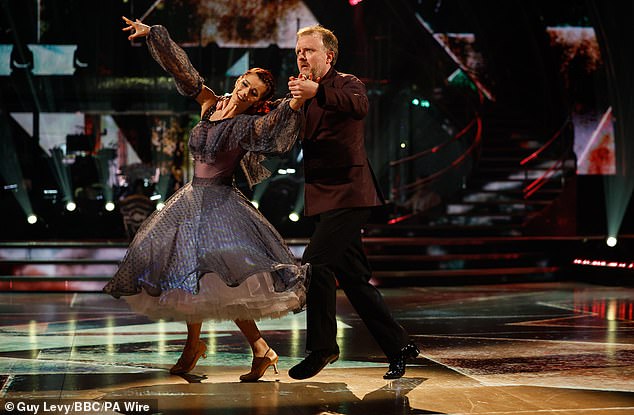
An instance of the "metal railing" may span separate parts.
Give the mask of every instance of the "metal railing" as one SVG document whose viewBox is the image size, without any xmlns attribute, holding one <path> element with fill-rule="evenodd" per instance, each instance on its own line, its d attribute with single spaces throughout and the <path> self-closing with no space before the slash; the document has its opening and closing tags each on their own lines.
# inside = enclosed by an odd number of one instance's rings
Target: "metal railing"
<svg viewBox="0 0 634 415">
<path fill-rule="evenodd" d="M 560 174 L 562 188 L 565 184 L 565 179 L 569 170 L 576 170 L 576 165 L 567 170 L 567 162 L 574 159 L 572 150 L 574 141 L 571 137 L 565 134 L 572 126 L 571 117 L 567 117 L 559 129 L 553 134 L 551 138 L 547 141 L 538 149 L 522 160 L 520 164 L 524 169 L 524 175 L 525 179 L 528 183 L 523 189 L 523 198 L 528 199 L 536 193 L 558 173 Z M 544 161 L 540 157 L 548 150 L 557 145 L 559 146 L 559 151 L 557 156 L 554 160 L 550 159 L 552 164 L 538 177 L 529 182 L 529 170 L 529 166 L 538 161 Z"/>
<path fill-rule="evenodd" d="M 390 162 L 389 166 L 392 172 L 391 189 L 391 196 L 392 200 L 397 200 L 405 198 L 414 192 L 428 186 L 449 172 L 455 170 L 467 160 L 469 156 L 474 154 L 480 146 L 482 138 L 482 121 L 480 117 L 476 115 L 463 129 L 447 140 L 437 145 L 412 155 L 396 160 Z M 401 184 L 403 174 L 398 170 L 405 166 L 410 165 L 415 161 L 427 156 L 438 154 L 440 152 L 450 144 L 464 137 L 469 137 L 468 132 L 473 132 L 472 140 L 466 150 L 444 167 L 423 178 L 417 179 L 409 183 Z"/>
</svg>

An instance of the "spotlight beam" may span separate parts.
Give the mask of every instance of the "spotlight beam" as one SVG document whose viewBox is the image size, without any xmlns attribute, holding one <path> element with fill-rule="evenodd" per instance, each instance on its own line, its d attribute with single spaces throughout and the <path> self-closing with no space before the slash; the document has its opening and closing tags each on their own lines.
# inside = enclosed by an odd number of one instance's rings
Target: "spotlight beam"
<svg viewBox="0 0 634 415">
<path fill-rule="evenodd" d="M 25 184 L 22 171 L 13 142 L 12 136 L 8 127 L 9 122 L 0 122 L 0 172 L 6 184 L 12 186 L 13 193 L 18 203 L 27 217 L 33 214 L 33 210 Z M 0 114 L 3 119 L 5 114 Z"/>
<path fill-rule="evenodd" d="M 607 224 L 607 232 L 608 236 L 616 238 L 618 234 L 629 204 L 634 187 L 634 177 L 623 175 L 610 175 L 604 177 L 604 183 Z"/>
<path fill-rule="evenodd" d="M 63 153 L 60 147 L 56 147 L 51 150 L 51 156 L 49 159 L 51 163 L 56 180 L 62 191 L 63 199 L 64 201 L 68 202 L 73 200 L 73 194 L 70 175 L 67 167 L 63 161 Z"/>
<path fill-rule="evenodd" d="M 264 180 L 266 181 L 260 183 L 255 186 L 253 195 L 252 200 L 257 203 L 259 204 L 260 201 L 263 195 L 268 187 L 271 180 Z"/>
<path fill-rule="evenodd" d="M 299 190 L 297 194 L 296 200 L 292 211 L 298 215 L 303 210 L 304 206 L 304 186 L 300 185 Z"/>
<path fill-rule="evenodd" d="M 104 194 L 104 198 L 106 201 L 108 203 L 113 201 L 113 194 L 111 174 L 110 161 L 112 159 L 110 151 L 105 151 L 102 149 L 97 153 L 96 158 L 97 164 L 96 162 L 99 179 L 102 186 Z"/>
</svg>

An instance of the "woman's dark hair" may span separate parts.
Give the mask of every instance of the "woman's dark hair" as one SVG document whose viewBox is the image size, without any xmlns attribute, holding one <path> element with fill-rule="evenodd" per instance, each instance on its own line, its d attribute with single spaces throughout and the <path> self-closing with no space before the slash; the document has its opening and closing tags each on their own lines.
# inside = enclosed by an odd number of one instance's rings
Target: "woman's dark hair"
<svg viewBox="0 0 634 415">
<path fill-rule="evenodd" d="M 248 114 L 264 114 L 270 112 L 269 100 L 273 95 L 275 91 L 275 83 L 274 78 L 271 72 L 265 69 L 256 67 L 250 69 L 242 75 L 245 76 L 249 74 L 253 74 L 257 75 L 260 80 L 266 85 L 267 89 L 266 91 L 259 101 L 253 104 L 246 112 Z"/>
</svg>

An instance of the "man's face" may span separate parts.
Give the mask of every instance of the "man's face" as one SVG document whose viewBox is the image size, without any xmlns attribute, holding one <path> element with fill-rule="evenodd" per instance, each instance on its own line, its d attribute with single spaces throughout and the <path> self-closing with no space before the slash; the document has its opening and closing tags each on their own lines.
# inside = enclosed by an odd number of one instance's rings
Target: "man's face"
<svg viewBox="0 0 634 415">
<path fill-rule="evenodd" d="M 311 74 L 314 80 L 324 76 L 330 68 L 333 56 L 333 52 L 327 51 L 319 34 L 307 34 L 298 38 L 296 46 L 297 65 L 300 73 L 309 78 Z"/>
</svg>

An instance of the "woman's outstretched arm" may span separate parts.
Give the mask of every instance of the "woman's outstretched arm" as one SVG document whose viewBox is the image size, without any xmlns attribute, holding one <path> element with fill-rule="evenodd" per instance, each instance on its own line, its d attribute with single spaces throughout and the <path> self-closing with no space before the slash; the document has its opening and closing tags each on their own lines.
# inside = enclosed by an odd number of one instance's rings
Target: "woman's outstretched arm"
<svg viewBox="0 0 634 415">
<path fill-rule="evenodd" d="M 203 84 L 204 80 L 193 66 L 184 50 L 170 38 L 168 30 L 161 25 L 149 26 L 138 20 L 133 21 L 122 15 L 122 17 L 127 26 L 121 30 L 126 31 L 130 31 L 129 40 L 140 38 L 146 38 L 148 47 L 152 56 L 161 66 L 166 71 L 171 74 L 175 81 L 177 89 L 182 95 L 194 97 L 204 110 L 217 102 L 218 98 L 212 90 Z"/>
</svg>

